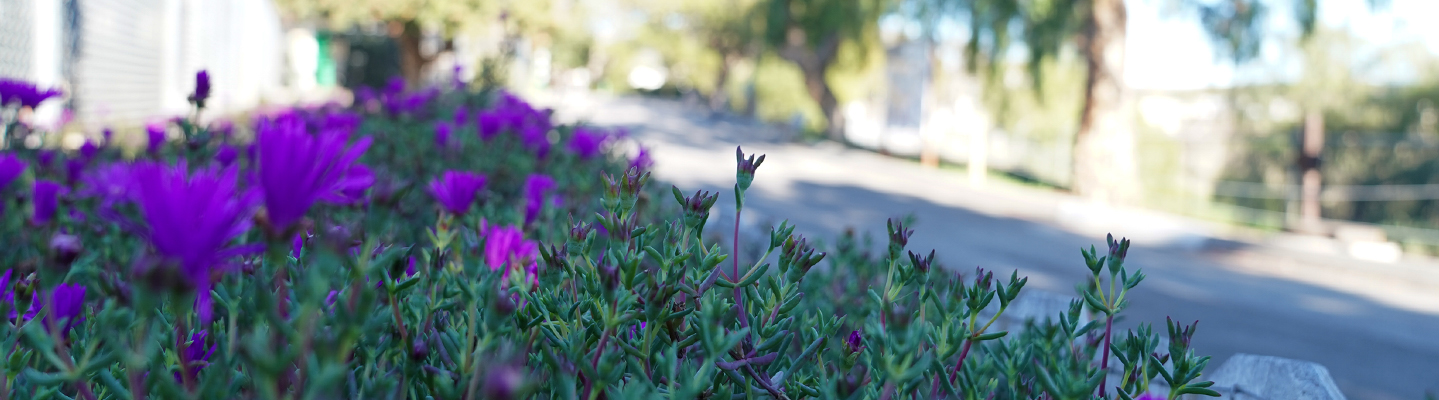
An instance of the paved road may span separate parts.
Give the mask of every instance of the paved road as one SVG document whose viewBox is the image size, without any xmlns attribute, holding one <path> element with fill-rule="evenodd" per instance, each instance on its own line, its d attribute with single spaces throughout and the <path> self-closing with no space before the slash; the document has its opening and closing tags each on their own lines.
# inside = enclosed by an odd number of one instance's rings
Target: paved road
<svg viewBox="0 0 1439 400">
<path fill-rule="evenodd" d="M 992 184 L 982 188 L 967 187 L 965 176 L 833 145 L 791 144 L 780 131 L 734 119 L 717 119 L 670 101 L 582 96 L 547 100 L 563 118 L 580 119 L 603 125 L 626 126 L 653 151 L 657 178 L 686 190 L 705 189 L 728 193 L 734 178 L 733 147 L 743 145 L 746 151 L 767 154 L 746 207 L 747 224 L 764 224 L 786 217 L 810 237 L 830 238 L 849 226 L 872 233 L 882 242 L 885 218 L 912 213 L 919 219 L 913 249 L 936 248 L 944 265 L 963 269 L 980 265 L 1008 275 L 1013 268 L 1030 277 L 1030 288 L 1068 294 L 1088 274 L 1076 249 L 1101 244 L 1106 230 L 1135 239 L 1129 259 L 1150 277 L 1133 292 L 1125 328 L 1143 322 L 1162 325 L 1165 317 L 1202 321 L 1195 343 L 1201 353 L 1214 355 L 1211 370 L 1236 353 L 1263 354 L 1318 362 L 1328 367 L 1341 390 L 1352 400 L 1422 399 L 1425 390 L 1439 390 L 1439 265 L 1380 265 L 1280 251 L 1251 241 L 1214 241 L 1214 227 L 1158 214 L 1115 211 L 1091 206 L 1060 193 Z M 726 194 L 715 210 L 733 210 Z"/>
</svg>

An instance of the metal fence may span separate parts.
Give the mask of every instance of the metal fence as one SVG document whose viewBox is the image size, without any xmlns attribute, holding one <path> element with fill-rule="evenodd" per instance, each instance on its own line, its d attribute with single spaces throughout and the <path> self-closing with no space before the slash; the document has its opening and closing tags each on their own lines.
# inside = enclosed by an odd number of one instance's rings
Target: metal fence
<svg viewBox="0 0 1439 400">
<path fill-rule="evenodd" d="M 1169 163 L 1178 168 L 1164 171 L 1144 170 L 1141 175 L 1150 175 L 1150 183 L 1160 182 L 1167 188 L 1168 202 L 1185 206 L 1159 207 L 1169 211 L 1237 224 L 1279 227 L 1297 226 L 1301 221 L 1298 205 L 1303 196 L 1296 166 L 1287 167 L 1282 181 L 1275 182 L 1239 181 L 1224 178 L 1223 168 L 1234 162 L 1233 156 L 1251 145 L 1275 146 L 1274 140 L 1286 140 L 1290 138 L 1254 137 L 1230 134 L 1181 138 L 1140 137 L 1136 141 L 1136 156 L 1142 169 L 1146 164 Z M 1027 180 L 1060 187 L 1069 186 L 1072 164 L 1072 143 L 1069 138 L 1039 139 L 993 130 L 981 142 L 969 135 L 957 134 L 931 139 L 943 161 L 968 165 L 972 143 L 983 143 L 987 168 Z M 1361 202 L 1439 201 L 1439 183 L 1357 185 L 1324 183 L 1318 199 L 1328 205 Z M 1400 133 L 1359 132 L 1331 133 L 1334 139 L 1324 148 L 1331 154 L 1353 151 L 1415 150 L 1439 159 L 1439 139 Z M 1439 247 L 1439 230 L 1432 227 L 1388 225 L 1323 217 L 1319 222 L 1327 226 L 1345 225 L 1366 226 L 1383 230 L 1391 240 Z M 910 156 L 919 154 L 920 139 L 917 132 L 884 132 L 880 129 L 872 129 L 858 146 Z M 1233 204 L 1236 199 L 1277 200 L 1286 205 L 1282 209 L 1266 209 Z M 1200 208 L 1220 209 L 1200 212 Z"/>
</svg>

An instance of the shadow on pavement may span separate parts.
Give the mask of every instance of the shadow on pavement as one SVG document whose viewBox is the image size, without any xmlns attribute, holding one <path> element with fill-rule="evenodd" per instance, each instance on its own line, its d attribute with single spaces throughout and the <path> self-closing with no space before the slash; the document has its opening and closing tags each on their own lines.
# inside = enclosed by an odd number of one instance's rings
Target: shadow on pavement
<svg viewBox="0 0 1439 400">
<path fill-rule="evenodd" d="M 1216 368 L 1235 353 L 1251 353 L 1306 360 L 1325 365 L 1347 397 L 1363 400 L 1418 399 L 1426 389 L 1439 389 L 1439 316 L 1383 304 L 1365 297 L 1309 283 L 1256 273 L 1275 264 L 1287 263 L 1306 269 L 1305 260 L 1282 259 L 1237 242 L 1212 239 L 1190 248 L 1156 245 L 1154 238 L 1135 237 L 1129 263 L 1144 269 L 1149 278 L 1135 290 L 1121 328 L 1131 328 L 1141 323 L 1162 325 L 1166 316 L 1182 321 L 1201 320 L 1196 348 L 1215 357 L 1209 367 Z M 884 246 L 884 219 L 914 213 L 918 218 L 910 250 L 937 249 L 942 265 L 966 273 L 979 265 L 1005 275 L 1016 269 L 1030 277 L 1028 289 L 1070 294 L 1088 275 L 1077 249 L 1104 243 L 1101 236 L 1092 237 L 1033 220 L 982 213 L 966 205 L 942 204 L 908 194 L 794 176 L 788 183 L 775 184 L 760 177 L 746 201 L 746 218 L 759 227 L 786 218 L 813 241 L 830 242 L 848 227 L 872 234 L 876 246 Z M 576 115 L 600 124 L 629 127 L 644 142 L 693 154 L 731 151 L 736 143 L 772 148 L 799 158 L 804 146 L 787 145 L 791 138 L 771 131 L 775 127 L 723 118 L 716 120 L 672 102 L 655 99 L 617 98 L 595 103 L 588 112 Z M 680 189 L 719 191 L 721 200 L 712 211 L 720 223 L 709 232 L 728 232 L 733 222 L 732 174 L 684 176 L 691 183 Z M 1024 202 L 1024 195 L 950 191 L 944 195 L 975 196 L 972 202 Z M 864 163 L 862 168 L 888 168 L 880 174 L 918 174 L 918 169 L 884 163 Z M 1316 276 L 1314 270 L 1299 272 Z"/>
</svg>

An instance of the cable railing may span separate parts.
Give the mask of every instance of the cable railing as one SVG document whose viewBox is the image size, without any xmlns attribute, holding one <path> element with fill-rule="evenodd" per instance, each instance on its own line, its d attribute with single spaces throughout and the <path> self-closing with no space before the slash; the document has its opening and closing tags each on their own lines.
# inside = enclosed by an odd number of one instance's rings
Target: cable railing
<svg viewBox="0 0 1439 400">
<path fill-rule="evenodd" d="M 1406 201 L 1439 200 L 1439 184 L 1380 184 L 1376 185 L 1323 185 L 1319 199 L 1330 202 L 1387 201 Z M 1301 185 L 1229 181 L 1217 181 L 1214 187 L 1214 195 L 1223 197 L 1257 199 L 1297 200 L 1301 195 Z"/>
</svg>

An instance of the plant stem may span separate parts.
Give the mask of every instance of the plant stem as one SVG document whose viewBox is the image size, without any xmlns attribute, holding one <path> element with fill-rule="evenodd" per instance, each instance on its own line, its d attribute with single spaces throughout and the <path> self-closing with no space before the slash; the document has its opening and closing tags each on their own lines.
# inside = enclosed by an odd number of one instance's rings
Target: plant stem
<svg viewBox="0 0 1439 400">
<path fill-rule="evenodd" d="M 1105 397 L 1107 391 L 1106 388 L 1108 373 L 1108 367 L 1111 342 L 1113 315 L 1109 314 L 1106 319 L 1101 365 L 1102 374 L 1099 391 L 1099 397 Z"/>
<path fill-rule="evenodd" d="M 958 361 L 956 363 L 954 372 L 950 380 L 951 384 L 955 383 L 962 370 L 962 365 L 966 357 L 972 346 L 974 340 L 972 336 L 967 338 L 962 346 Z"/>
<path fill-rule="evenodd" d="M 742 328 L 749 328 L 749 323 L 747 313 L 744 303 L 744 293 L 743 288 L 738 285 L 740 281 L 739 268 L 738 270 L 740 245 L 739 239 L 740 231 L 740 220 L 742 209 L 742 200 L 737 199 L 737 203 L 733 234 L 732 265 L 732 279 L 736 284 L 734 291 L 734 296 L 740 322 Z M 753 331 L 746 333 L 752 341 Z"/>
<path fill-rule="evenodd" d="M 59 335 L 52 332 L 56 340 L 56 349 L 67 368 L 73 371 L 78 368 L 73 362 L 68 350 L 68 346 L 64 344 L 64 338 Z M 88 400 L 98 400 L 86 382 L 73 382 L 72 384 L 77 390 L 78 394 Z"/>
<path fill-rule="evenodd" d="M 398 307 L 398 299 L 392 295 L 390 297 L 390 303 L 392 312 L 392 316 L 397 326 L 402 340 L 408 339 L 408 332 Z"/>
<path fill-rule="evenodd" d="M 596 352 L 591 361 L 592 369 L 598 373 L 598 363 L 609 338 L 610 334 L 610 329 L 606 328 L 603 332 L 600 340 L 597 345 Z M 596 376 L 586 380 L 586 385 L 585 392 L 588 399 L 594 399 L 598 395 L 594 391 L 594 382 L 599 378 Z"/>
</svg>

